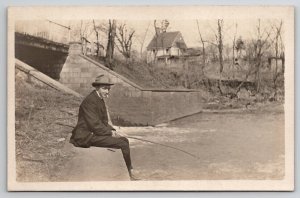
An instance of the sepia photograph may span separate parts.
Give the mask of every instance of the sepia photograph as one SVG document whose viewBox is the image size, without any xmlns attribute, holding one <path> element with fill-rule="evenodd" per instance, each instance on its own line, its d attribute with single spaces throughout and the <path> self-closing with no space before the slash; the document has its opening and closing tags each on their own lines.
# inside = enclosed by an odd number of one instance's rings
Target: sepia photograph
<svg viewBox="0 0 300 198">
<path fill-rule="evenodd" d="M 294 187 L 294 8 L 290 6 L 98 6 L 90 7 L 47 6 L 41 7 L 9 7 L 8 12 L 8 151 L 8 191 L 227 191 L 264 191 L 292 191 Z"/>
</svg>

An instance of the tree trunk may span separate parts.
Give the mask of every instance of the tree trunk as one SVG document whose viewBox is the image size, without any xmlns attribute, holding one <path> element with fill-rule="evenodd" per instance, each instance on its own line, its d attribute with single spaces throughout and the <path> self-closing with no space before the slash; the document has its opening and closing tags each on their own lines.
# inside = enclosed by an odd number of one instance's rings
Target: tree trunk
<svg viewBox="0 0 300 198">
<path fill-rule="evenodd" d="M 95 22 L 93 19 L 94 32 L 95 30 L 96 38 L 96 42 L 97 40 L 96 46 L 97 44 L 96 49 L 96 53 L 98 57 L 99 55 L 100 47 L 99 38 L 99 34 L 96 28 Z"/>
<path fill-rule="evenodd" d="M 260 70 L 261 64 L 262 48 L 262 44 L 260 28 L 260 18 L 258 21 L 258 25 L 257 29 L 258 33 L 257 47 L 258 53 L 257 51 L 256 58 L 257 61 L 256 66 L 256 91 L 259 92 L 260 90 Z"/>
<path fill-rule="evenodd" d="M 218 42 L 219 40 L 218 44 L 219 54 L 220 72 L 220 76 L 223 70 L 223 49 L 222 34 L 222 24 L 221 24 L 223 21 L 219 19 L 218 20 Z"/>
<path fill-rule="evenodd" d="M 235 32 L 233 40 L 233 44 L 232 51 L 233 49 L 232 53 L 233 51 L 232 55 L 233 53 L 232 60 L 232 64 L 234 67 L 235 63 L 235 51 L 236 41 L 237 27 L 237 22 L 235 25 Z"/>
<path fill-rule="evenodd" d="M 220 68 L 219 70 L 220 74 L 219 72 L 218 88 L 220 92 L 221 96 L 223 93 L 221 86 L 222 84 L 222 80 L 221 77 L 222 79 L 223 65 L 223 50 L 222 33 L 222 28 L 223 20 L 219 19 L 218 20 L 218 41 L 219 57 Z"/>
<path fill-rule="evenodd" d="M 147 28 L 143 39 L 141 45 L 140 51 L 141 59 L 143 59 L 143 46 L 148 32 L 149 26 L 150 28 L 150 23 L 149 23 Z"/>
<path fill-rule="evenodd" d="M 116 32 L 116 20 L 109 20 L 109 24 L 108 39 L 107 47 L 106 52 L 106 62 L 109 66 L 110 68 L 112 63 L 114 52 L 114 48 Z"/>
<path fill-rule="evenodd" d="M 196 20 L 198 29 L 198 31 L 202 45 L 202 59 L 201 74 L 203 78 L 204 76 L 204 69 L 206 64 L 205 62 L 206 58 L 205 49 L 205 43 L 202 37 L 199 26 L 198 20 Z"/>
<path fill-rule="evenodd" d="M 285 55 L 284 52 L 281 60 L 282 60 L 282 72 L 284 75 L 285 69 Z"/>
<path fill-rule="evenodd" d="M 155 35 L 156 40 L 155 38 L 155 40 L 156 44 L 154 52 L 154 61 L 152 62 L 156 63 L 157 61 L 158 46 L 158 36 L 160 33 L 160 28 L 158 28 L 156 24 L 156 20 L 154 20 Z"/>
<path fill-rule="evenodd" d="M 259 92 L 260 91 L 261 83 L 260 68 L 260 63 L 259 63 L 257 68 L 256 79 L 256 91 Z"/>
</svg>

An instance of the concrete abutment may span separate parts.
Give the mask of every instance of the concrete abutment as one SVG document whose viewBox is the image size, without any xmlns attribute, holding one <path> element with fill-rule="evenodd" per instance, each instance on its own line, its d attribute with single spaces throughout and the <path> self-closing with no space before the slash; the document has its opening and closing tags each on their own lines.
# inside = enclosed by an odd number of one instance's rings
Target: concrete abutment
<svg viewBox="0 0 300 198">
<path fill-rule="evenodd" d="M 124 77 L 118 74 L 99 63 L 81 54 L 80 43 L 70 43 L 69 54 L 63 67 L 60 76 L 60 82 L 72 89 L 83 95 L 87 95 L 93 90 L 92 83 L 97 76 L 101 74 L 107 75 L 115 85 L 111 88 L 110 96 L 107 102 L 111 117 L 115 125 L 154 125 L 174 119 L 196 113 L 201 111 L 203 106 L 202 94 L 201 91 L 193 90 L 162 90 L 146 89 L 141 87 Z"/>
</svg>

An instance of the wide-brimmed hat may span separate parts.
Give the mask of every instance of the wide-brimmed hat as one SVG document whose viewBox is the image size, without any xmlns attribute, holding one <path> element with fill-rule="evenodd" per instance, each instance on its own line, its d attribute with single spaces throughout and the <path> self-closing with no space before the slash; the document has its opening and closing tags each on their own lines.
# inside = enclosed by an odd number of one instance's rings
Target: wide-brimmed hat
<svg viewBox="0 0 300 198">
<path fill-rule="evenodd" d="M 110 79 L 106 76 L 105 77 L 102 73 L 102 75 L 97 76 L 95 80 L 92 84 L 93 87 L 101 85 L 113 85 L 113 84 Z"/>
</svg>

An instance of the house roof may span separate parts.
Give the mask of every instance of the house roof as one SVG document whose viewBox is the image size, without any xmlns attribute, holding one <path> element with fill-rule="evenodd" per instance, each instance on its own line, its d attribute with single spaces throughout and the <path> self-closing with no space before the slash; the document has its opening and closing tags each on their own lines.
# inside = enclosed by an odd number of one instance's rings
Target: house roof
<svg viewBox="0 0 300 198">
<path fill-rule="evenodd" d="M 173 46 L 176 46 L 181 49 L 186 49 L 187 47 L 182 37 L 180 32 L 178 31 L 174 31 L 176 32 L 164 32 L 154 36 L 153 38 L 147 47 L 147 50 L 158 49 L 164 49 L 169 48 Z M 180 39 L 181 37 L 182 39 Z"/>
<path fill-rule="evenodd" d="M 185 56 L 200 56 L 202 53 L 201 48 L 197 47 L 193 47 L 195 48 L 187 48 L 183 54 Z"/>
</svg>

